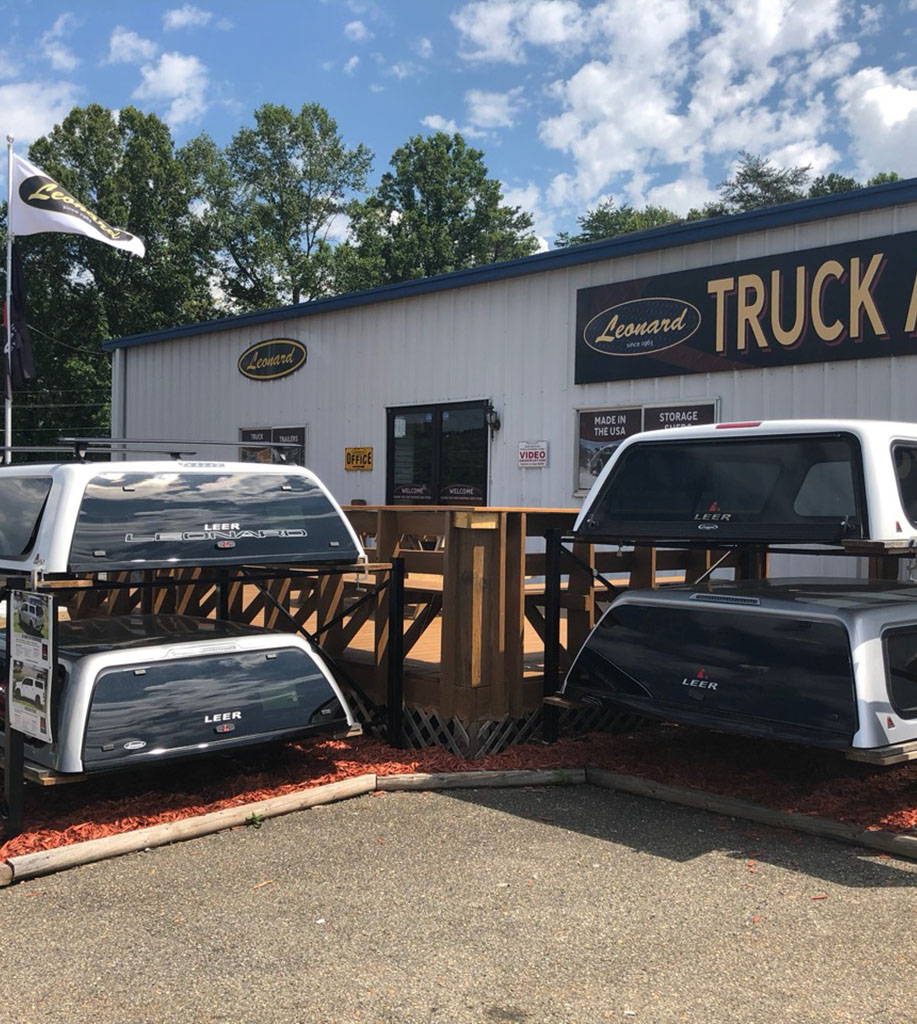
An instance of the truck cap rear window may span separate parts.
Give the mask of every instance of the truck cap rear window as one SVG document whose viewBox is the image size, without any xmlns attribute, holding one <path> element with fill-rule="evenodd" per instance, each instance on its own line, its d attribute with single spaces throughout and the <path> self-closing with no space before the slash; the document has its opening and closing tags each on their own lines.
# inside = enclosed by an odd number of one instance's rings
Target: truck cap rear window
<svg viewBox="0 0 917 1024">
<path fill-rule="evenodd" d="M 846 536 L 861 536 L 864 524 L 859 443 L 850 435 L 810 435 L 752 438 L 724 436 L 715 439 L 637 443 L 624 450 L 585 515 L 580 534 L 599 536 L 659 536 L 677 538 L 740 539 L 774 541 L 807 540 L 834 543 Z"/>
<path fill-rule="evenodd" d="M 358 553 L 346 524 L 323 490 L 304 476 L 227 470 L 206 474 L 165 470 L 157 473 L 107 472 L 94 477 L 85 488 L 71 547 L 70 568 L 76 572 L 102 568 L 250 562 L 354 561 Z"/>
<path fill-rule="evenodd" d="M 3 476 L 0 480 L 0 558 L 9 559 L 25 558 L 32 549 L 43 509 L 51 486 L 51 477 L 33 476 Z"/>
</svg>

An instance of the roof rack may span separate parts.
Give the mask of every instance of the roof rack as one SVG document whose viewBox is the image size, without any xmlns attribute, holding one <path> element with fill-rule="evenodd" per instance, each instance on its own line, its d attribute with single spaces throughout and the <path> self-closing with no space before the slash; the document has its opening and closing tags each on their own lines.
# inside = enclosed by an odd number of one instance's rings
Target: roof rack
<svg viewBox="0 0 917 1024">
<path fill-rule="evenodd" d="M 185 441 L 163 442 L 151 439 L 129 441 L 125 439 L 94 437 L 71 437 L 63 436 L 59 438 L 60 443 L 69 447 L 80 461 L 86 461 L 87 454 L 107 454 L 124 453 L 128 450 L 134 454 L 166 454 L 176 460 L 196 455 L 196 450 L 183 450 L 171 446 L 189 443 Z M 157 447 L 138 447 L 125 448 L 129 445 L 149 445 Z M 165 447 L 158 447 L 159 443 Z"/>
<path fill-rule="evenodd" d="M 71 445 L 85 445 L 87 450 L 101 450 L 96 446 L 103 445 L 113 451 L 119 450 L 113 446 L 124 446 L 124 450 L 140 452 L 142 450 L 127 446 L 140 445 L 159 445 L 168 446 L 192 443 L 197 446 L 213 446 L 243 448 L 275 449 L 281 460 L 285 462 L 288 450 L 301 450 L 303 446 L 297 443 L 268 441 L 212 440 L 201 440 L 149 438 L 142 439 L 117 437 L 61 437 L 60 441 Z M 197 452 L 172 454 L 177 450 L 169 447 L 157 450 L 158 452 L 167 451 L 174 458 Z"/>
</svg>

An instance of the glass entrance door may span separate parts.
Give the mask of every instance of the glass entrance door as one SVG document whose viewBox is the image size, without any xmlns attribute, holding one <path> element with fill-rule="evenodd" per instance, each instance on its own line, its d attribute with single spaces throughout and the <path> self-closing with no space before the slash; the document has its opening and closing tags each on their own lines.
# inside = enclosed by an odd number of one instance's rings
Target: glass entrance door
<svg viewBox="0 0 917 1024">
<path fill-rule="evenodd" d="M 395 408 L 388 411 L 387 504 L 444 504 L 483 505 L 487 503 L 488 429 L 486 419 L 488 402 L 474 402 Z"/>
</svg>

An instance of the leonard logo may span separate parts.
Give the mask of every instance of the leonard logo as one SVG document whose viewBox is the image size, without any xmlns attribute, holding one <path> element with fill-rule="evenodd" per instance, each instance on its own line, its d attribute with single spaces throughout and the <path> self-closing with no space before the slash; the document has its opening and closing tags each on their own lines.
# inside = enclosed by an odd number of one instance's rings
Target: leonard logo
<svg viewBox="0 0 917 1024">
<path fill-rule="evenodd" d="M 294 339 L 269 339 L 255 344 L 246 349 L 238 359 L 238 371 L 249 379 L 262 381 L 279 379 L 293 373 L 307 362 L 307 350 L 305 345 Z"/>
</svg>

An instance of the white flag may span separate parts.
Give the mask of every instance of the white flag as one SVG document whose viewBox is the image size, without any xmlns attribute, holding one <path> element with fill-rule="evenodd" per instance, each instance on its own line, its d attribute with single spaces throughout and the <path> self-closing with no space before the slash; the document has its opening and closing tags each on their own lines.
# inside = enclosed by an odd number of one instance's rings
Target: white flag
<svg viewBox="0 0 917 1024">
<path fill-rule="evenodd" d="M 145 245 L 140 238 L 122 229 L 111 226 L 76 198 L 65 188 L 39 168 L 16 154 L 12 154 L 12 201 L 9 213 L 9 231 L 15 236 L 49 232 L 73 233 L 85 236 L 142 257 L 145 255 Z"/>
</svg>

